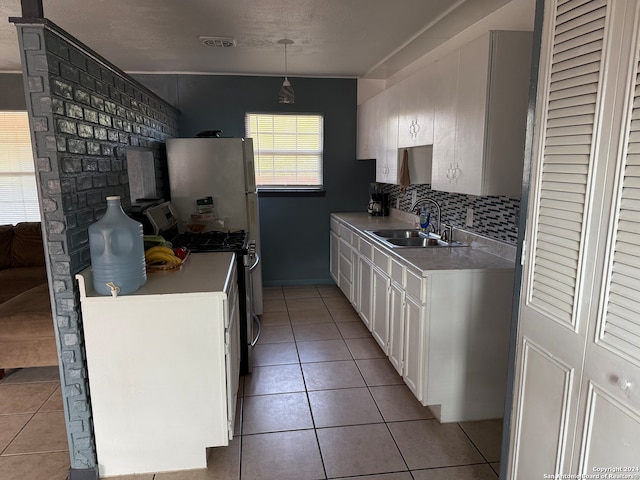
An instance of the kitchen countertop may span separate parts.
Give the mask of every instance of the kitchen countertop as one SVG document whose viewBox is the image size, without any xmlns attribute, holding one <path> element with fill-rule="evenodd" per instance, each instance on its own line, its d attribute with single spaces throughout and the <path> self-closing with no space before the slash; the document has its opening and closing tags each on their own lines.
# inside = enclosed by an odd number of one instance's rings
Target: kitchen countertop
<svg viewBox="0 0 640 480">
<path fill-rule="evenodd" d="M 366 233 L 365 230 L 415 228 L 414 224 L 401 217 L 393 216 L 372 216 L 366 213 L 331 213 L 333 217 L 345 223 L 390 255 L 397 258 L 415 269 L 424 273 L 433 271 L 456 270 L 514 269 L 516 263 L 511 259 L 489 252 L 493 250 L 499 252 L 500 248 L 496 249 L 488 247 L 484 243 L 471 240 L 460 240 L 470 245 L 465 247 L 415 248 L 391 248 L 374 236 Z M 454 235 L 454 239 L 458 240 L 459 236 Z"/>
</svg>

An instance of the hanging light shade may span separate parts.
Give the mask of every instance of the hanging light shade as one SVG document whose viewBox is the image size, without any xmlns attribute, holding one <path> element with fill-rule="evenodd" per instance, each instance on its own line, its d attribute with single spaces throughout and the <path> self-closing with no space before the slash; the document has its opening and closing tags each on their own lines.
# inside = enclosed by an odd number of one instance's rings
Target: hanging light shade
<svg viewBox="0 0 640 480">
<path fill-rule="evenodd" d="M 294 104 L 295 96 L 293 88 L 287 77 L 288 70 L 287 67 L 287 45 L 290 45 L 294 43 L 291 39 L 282 39 L 277 42 L 285 46 L 285 77 L 279 92 L 279 103 L 284 104 Z"/>
</svg>

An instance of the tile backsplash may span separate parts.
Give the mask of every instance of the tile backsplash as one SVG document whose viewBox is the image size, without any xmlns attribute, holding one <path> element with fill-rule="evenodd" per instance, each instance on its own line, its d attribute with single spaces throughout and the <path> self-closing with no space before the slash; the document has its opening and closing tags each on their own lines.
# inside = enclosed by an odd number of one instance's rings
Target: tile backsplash
<svg viewBox="0 0 640 480">
<path fill-rule="evenodd" d="M 412 192 L 416 191 L 417 198 L 427 197 L 433 199 L 440 205 L 442 212 L 442 221 L 453 226 L 514 245 L 517 243 L 520 205 L 520 197 L 492 196 L 476 196 L 431 190 L 430 184 L 413 184 L 408 186 L 406 191 L 403 195 L 400 186 L 391 184 L 381 184 L 383 193 L 389 194 L 389 206 L 408 212 L 412 204 Z M 473 227 L 466 226 L 467 208 L 473 208 Z"/>
</svg>

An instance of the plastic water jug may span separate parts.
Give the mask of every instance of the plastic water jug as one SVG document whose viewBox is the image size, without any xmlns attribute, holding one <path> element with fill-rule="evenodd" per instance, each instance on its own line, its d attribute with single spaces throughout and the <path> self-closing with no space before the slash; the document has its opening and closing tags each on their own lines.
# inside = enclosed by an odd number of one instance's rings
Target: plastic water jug
<svg viewBox="0 0 640 480">
<path fill-rule="evenodd" d="M 107 210 L 103 217 L 90 226 L 88 230 L 93 282 L 96 292 L 102 295 L 126 295 L 134 292 L 146 283 L 146 272 L 144 250 L 143 228 L 141 224 L 127 216 L 122 209 L 119 196 L 108 196 L 107 201 Z"/>
</svg>

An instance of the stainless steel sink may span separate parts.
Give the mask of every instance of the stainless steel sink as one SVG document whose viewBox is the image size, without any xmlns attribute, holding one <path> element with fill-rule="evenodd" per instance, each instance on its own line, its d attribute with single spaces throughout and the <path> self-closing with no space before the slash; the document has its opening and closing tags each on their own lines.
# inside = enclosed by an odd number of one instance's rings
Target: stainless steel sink
<svg viewBox="0 0 640 480">
<path fill-rule="evenodd" d="M 409 238 L 420 237 L 420 233 L 418 229 L 390 229 L 388 230 L 383 230 L 371 231 L 371 233 L 379 237 L 390 239 L 403 238 Z"/>
<path fill-rule="evenodd" d="M 427 248 L 448 247 L 469 246 L 459 242 L 448 242 L 444 241 L 437 235 L 422 233 L 417 229 L 389 229 L 383 230 L 366 231 L 371 235 L 378 238 L 392 248 Z"/>
</svg>

